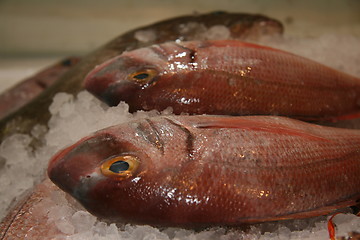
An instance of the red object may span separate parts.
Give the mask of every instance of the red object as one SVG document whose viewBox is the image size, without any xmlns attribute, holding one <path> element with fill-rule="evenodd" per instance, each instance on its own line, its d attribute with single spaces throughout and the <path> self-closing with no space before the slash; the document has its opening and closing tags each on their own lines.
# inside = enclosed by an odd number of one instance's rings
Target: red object
<svg viewBox="0 0 360 240">
<path fill-rule="evenodd" d="M 102 100 L 110 105 L 116 105 L 121 101 L 128 103 L 131 111 L 141 110 L 163 110 L 168 107 L 172 107 L 175 114 L 184 112 L 192 114 L 239 115 L 282 115 L 307 120 L 327 120 L 347 115 L 353 115 L 360 112 L 360 80 L 347 74 L 335 70 L 305 58 L 275 49 L 234 40 L 170 42 L 127 52 L 102 64 L 89 73 L 84 83 L 86 89 Z"/>
<path fill-rule="evenodd" d="M 99 131 L 57 154 L 49 164 L 48 175 L 54 183 L 77 199 L 85 208 L 95 215 L 109 220 L 161 225 L 193 227 L 215 225 L 231 225 L 296 218 L 304 218 L 328 214 L 338 209 L 355 205 L 360 196 L 358 187 L 360 183 L 360 131 L 319 126 L 283 117 L 257 116 L 241 117 L 207 116 L 178 116 L 176 117 L 159 117 L 140 120 L 115 126 Z"/>
</svg>

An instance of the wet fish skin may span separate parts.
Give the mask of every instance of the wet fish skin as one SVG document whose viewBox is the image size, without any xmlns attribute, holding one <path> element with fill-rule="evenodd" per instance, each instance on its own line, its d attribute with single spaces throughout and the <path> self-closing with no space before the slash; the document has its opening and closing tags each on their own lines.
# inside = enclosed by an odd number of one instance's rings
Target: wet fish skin
<svg viewBox="0 0 360 240">
<path fill-rule="evenodd" d="M 254 39 L 266 35 L 277 35 L 283 33 L 283 27 L 280 22 L 262 15 L 220 12 L 212 12 L 203 14 L 193 14 L 172 18 L 132 30 L 122 34 L 105 45 L 83 57 L 79 63 L 61 78 L 55 81 L 53 85 L 39 96 L 23 107 L 0 121 L 0 142 L 6 137 L 14 133 L 29 133 L 36 124 L 46 124 L 50 118 L 50 114 L 48 110 L 54 95 L 59 92 L 65 92 L 75 94 L 83 89 L 82 82 L 87 73 L 92 70 L 95 66 L 107 60 L 120 54 L 126 50 L 132 50 L 137 48 L 168 41 L 173 41 L 177 39 L 188 40 L 195 40 L 198 36 L 199 30 L 203 30 L 220 24 L 229 28 L 232 38 L 249 39 Z M 46 200 L 51 192 L 58 190 L 58 188 L 49 188 L 48 195 L 43 195 L 41 184 L 33 190 L 33 194 L 23 199 L 26 204 L 10 209 L 8 216 L 1 220 L 0 227 L 0 239 L 3 240 L 13 239 L 17 237 L 23 239 L 30 234 L 33 240 L 37 236 L 42 239 L 45 237 L 55 237 L 59 235 L 53 225 L 50 226 L 46 217 L 37 215 L 31 214 L 33 207 L 37 205 L 38 200 Z M 136 33 L 140 31 L 153 31 L 157 37 L 148 41 L 141 41 L 136 38 Z M 50 231 L 45 235 L 42 229 L 44 226 Z M 193 25 L 185 31 L 184 26 Z M 37 200 L 31 200 L 33 195 Z M 24 221 L 28 222 L 24 227 Z M 24 211 L 29 213 L 24 215 Z M 35 219 L 30 219 L 31 215 Z"/>
<path fill-rule="evenodd" d="M 310 124 L 283 117 L 259 116 L 237 117 L 211 116 L 171 116 L 146 119 L 115 126 L 96 132 L 57 154 L 49 163 L 48 174 L 52 181 L 75 198 L 93 215 L 113 221 L 122 221 L 155 225 L 188 227 L 218 225 L 230 225 L 297 218 L 304 218 L 328 214 L 337 209 L 355 205 L 360 196 L 359 186 L 360 158 L 360 131 L 333 128 Z M 104 164 L 124 156 L 129 156 L 137 159 L 139 166 L 125 177 L 106 175 L 103 170 Z"/>
<path fill-rule="evenodd" d="M 65 237 L 56 226 L 54 220 L 50 221 L 47 215 L 49 211 L 48 208 L 56 206 L 56 202 L 50 198 L 57 192 L 61 192 L 47 177 L 33 189 L 22 196 L 22 199 L 15 205 L 4 219 L 0 223 L 0 240 L 15 240 L 19 239 L 30 240 L 54 239 L 56 237 Z"/>
<path fill-rule="evenodd" d="M 64 59 L 57 63 L 20 82 L 0 95 L 0 119 L 14 112 L 26 104 L 42 92 L 46 90 L 49 86 L 67 72 L 70 68 L 74 66 L 79 62 L 80 58 L 78 57 L 70 57 L 65 59 Z"/>
<path fill-rule="evenodd" d="M 55 94 L 59 92 L 65 92 L 75 94 L 83 89 L 82 82 L 88 72 L 92 70 L 95 66 L 107 60 L 120 54 L 126 50 L 132 50 L 137 48 L 168 41 L 173 41 L 177 39 L 188 40 L 196 39 L 199 31 L 219 25 L 223 25 L 229 28 L 230 32 L 230 37 L 244 39 L 256 39 L 261 36 L 272 35 L 277 35 L 283 33 L 283 27 L 280 22 L 262 15 L 255 14 L 233 13 L 222 12 L 218 11 L 209 13 L 188 15 L 172 18 L 132 30 L 122 34 L 103 46 L 84 57 L 75 67 L 70 69 L 64 76 L 54 82 L 55 83 L 40 95 L 29 103 L 17 111 L 0 120 L 0 142 L 7 136 L 17 133 L 30 133 L 31 129 L 37 124 L 46 124 L 50 118 L 49 107 Z M 156 37 L 147 41 L 141 41 L 135 37 L 137 33 L 142 31 L 150 31 L 154 32 Z M 183 27 L 192 24 L 196 24 L 187 29 Z"/>
<path fill-rule="evenodd" d="M 195 114 L 236 115 L 283 115 L 306 120 L 320 120 L 358 113 L 360 109 L 360 79 L 351 76 L 332 69 L 308 59 L 275 49 L 233 40 L 219 40 L 217 41 L 198 41 L 165 43 L 124 53 L 95 68 L 87 77 L 85 81 L 85 88 L 96 96 L 110 105 L 117 105 L 121 100 L 128 103 L 131 111 L 156 109 L 163 110 L 169 106 L 173 108 L 175 114 L 183 112 Z M 151 72 L 149 79 L 135 79 L 142 73 Z"/>
</svg>

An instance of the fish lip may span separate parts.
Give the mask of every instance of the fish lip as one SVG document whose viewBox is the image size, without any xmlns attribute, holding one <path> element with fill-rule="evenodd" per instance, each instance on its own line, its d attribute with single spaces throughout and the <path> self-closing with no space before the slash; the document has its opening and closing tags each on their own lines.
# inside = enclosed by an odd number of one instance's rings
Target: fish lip
<svg viewBox="0 0 360 240">
<path fill-rule="evenodd" d="M 123 154 L 127 154 L 127 152 L 123 153 L 124 150 L 117 144 L 121 144 L 117 140 L 116 136 L 106 130 L 100 131 L 93 134 L 80 140 L 71 146 L 64 149 L 57 153 L 49 162 L 47 173 L 51 181 L 61 189 L 70 194 L 81 202 L 87 202 L 86 197 L 92 186 L 95 186 L 98 182 L 106 179 L 106 177 L 101 173 L 99 168 L 101 164 L 105 159 L 114 155 Z M 97 153 L 100 149 L 103 153 Z M 131 155 L 137 155 L 135 153 Z"/>
<path fill-rule="evenodd" d="M 90 72 L 88 74 L 83 82 L 84 88 L 94 95 L 96 97 L 110 106 L 116 106 L 122 101 L 128 103 L 132 101 L 136 92 L 141 89 L 142 86 L 126 79 L 126 76 L 119 73 L 127 70 L 120 67 L 130 58 L 125 58 L 122 54 L 116 57 L 111 59 L 98 66 Z"/>
<path fill-rule="evenodd" d="M 55 165 L 69 153 L 83 142 L 88 140 L 94 137 L 94 136 L 90 135 L 92 136 L 88 136 L 81 139 L 76 143 L 58 151 L 49 161 L 47 171 L 47 173 L 50 179 L 51 179 L 51 173 L 54 168 Z"/>
<path fill-rule="evenodd" d="M 63 149 L 58 151 L 49 161 L 47 170 L 47 174 L 50 180 L 61 189 L 66 192 L 72 194 L 74 187 L 78 181 L 77 178 L 88 174 L 77 175 L 72 171 L 64 171 L 63 166 L 67 159 L 69 155 L 73 151 L 85 142 L 86 142 L 97 136 L 91 135 L 81 139 L 75 143 Z"/>
<path fill-rule="evenodd" d="M 116 82 L 115 81 L 112 85 L 111 83 L 108 88 L 99 95 L 99 98 L 104 101 L 104 102 L 110 106 L 116 106 L 122 101 L 123 101 L 129 104 L 133 101 L 133 99 L 138 97 L 137 93 L 140 89 L 141 91 L 141 86 L 138 85 L 126 80 L 120 80 Z"/>
<path fill-rule="evenodd" d="M 71 146 L 71 147 L 66 148 L 57 152 L 49 161 L 47 170 L 47 174 L 50 179 L 54 182 L 53 177 L 53 172 L 56 166 L 59 162 L 60 161 L 70 152 L 75 148 Z"/>
<path fill-rule="evenodd" d="M 91 202 L 88 196 L 89 191 L 100 181 L 105 179 L 107 178 L 97 171 L 95 171 L 85 176 L 81 176 L 78 183 L 74 186 L 72 191 L 70 193 L 72 196 L 84 205 L 85 205 Z"/>
</svg>

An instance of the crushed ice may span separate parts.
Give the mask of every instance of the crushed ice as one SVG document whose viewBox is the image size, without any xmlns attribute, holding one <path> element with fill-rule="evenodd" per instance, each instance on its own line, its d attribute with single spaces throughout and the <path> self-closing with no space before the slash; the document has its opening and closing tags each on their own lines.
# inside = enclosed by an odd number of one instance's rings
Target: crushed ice
<svg viewBox="0 0 360 240">
<path fill-rule="evenodd" d="M 171 110 L 160 113 L 155 111 L 147 112 L 139 112 L 133 115 L 128 112 L 128 107 L 124 102 L 115 107 L 108 108 L 84 90 L 75 97 L 65 93 L 60 93 L 56 95 L 50 109 L 52 116 L 48 124 L 49 129 L 46 133 L 46 126 L 36 126 L 30 135 L 16 134 L 3 141 L 0 146 L 0 219 L 4 216 L 11 201 L 38 182 L 45 171 L 49 158 L 57 151 L 87 135 L 99 129 L 131 120 L 137 118 L 162 114 L 170 114 Z M 106 224 L 82 209 L 80 209 L 68 202 L 64 193 L 55 191 L 51 201 L 56 201 L 56 206 L 50 207 L 50 201 L 43 201 L 44 206 L 37 206 L 38 211 L 43 211 L 48 216 L 49 222 L 55 222 L 56 226 L 66 237 L 61 239 L 148 239 L 186 239 L 190 240 L 203 239 L 328 239 L 328 235 L 325 217 L 302 220 L 294 220 L 289 222 L 267 223 L 251 226 L 246 230 L 217 228 L 209 229 L 199 232 L 177 228 L 170 228 L 160 229 L 148 226 Z M 360 77 L 360 37 L 330 34 L 318 37 L 297 38 L 287 37 L 280 39 L 269 39 L 261 43 L 295 53 L 323 63 L 336 69 L 341 70 Z M 180 31 L 186 36 L 195 35 L 194 39 L 215 39 L 226 36 L 231 33 L 223 26 L 219 25 L 208 29 L 203 25 L 195 22 L 180 26 Z M 337 236 L 346 236 L 350 232 L 360 229 L 360 218 L 353 215 L 340 214 L 333 219 L 337 226 Z M 134 37 L 142 42 L 151 41 L 156 36 L 154 32 L 137 32 Z M 44 146 L 34 151 L 31 145 L 32 139 L 38 139 L 44 142 Z M 48 211 L 44 211 L 49 207 Z"/>
</svg>

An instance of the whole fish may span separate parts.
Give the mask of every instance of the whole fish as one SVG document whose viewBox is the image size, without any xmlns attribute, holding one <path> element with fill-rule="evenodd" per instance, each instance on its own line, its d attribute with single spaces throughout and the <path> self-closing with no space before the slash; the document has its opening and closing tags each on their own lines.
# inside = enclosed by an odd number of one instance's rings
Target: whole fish
<svg viewBox="0 0 360 240">
<path fill-rule="evenodd" d="M 85 88 L 102 100 L 112 106 L 124 101 L 129 104 L 131 111 L 156 109 L 161 110 L 171 106 L 176 114 L 183 112 L 194 114 L 236 115 L 252 115 L 256 114 L 267 115 L 283 115 L 308 120 L 314 120 L 334 118 L 345 115 L 360 113 L 360 79 L 351 76 L 337 71 L 307 59 L 282 51 L 267 47 L 234 40 L 218 40 L 216 41 L 195 41 L 166 43 L 123 53 L 99 66 L 89 73 L 85 81 Z"/>
<path fill-rule="evenodd" d="M 282 117 L 260 116 L 238 117 L 204 116 L 178 116 L 149 118 L 111 127 L 97 132 L 83 139 L 57 154 L 49 163 L 48 174 L 52 181 L 79 201 L 85 208 L 96 216 L 114 221 L 124 220 L 128 222 L 190 227 L 214 225 L 231 225 L 296 218 L 304 218 L 331 213 L 337 209 L 355 205 L 360 198 L 360 131 L 325 127 Z"/>
<path fill-rule="evenodd" d="M 107 60 L 120 54 L 126 50 L 132 50 L 137 48 L 168 41 L 174 41 L 178 39 L 185 40 L 199 39 L 199 32 L 205 32 L 215 27 L 226 28 L 228 32 L 227 37 L 238 39 L 250 39 L 255 40 L 263 36 L 280 35 L 283 31 L 283 26 L 279 21 L 257 14 L 231 13 L 218 11 L 204 14 L 195 14 L 182 16 L 168 19 L 135 29 L 120 35 L 108 43 L 84 57 L 78 64 L 57 80 L 45 91 L 39 96 L 17 111 L 0 120 L 0 142 L 7 136 L 16 133 L 30 133 L 31 129 L 37 124 L 46 124 L 50 118 L 49 107 L 55 94 L 59 92 L 65 92 L 75 94 L 83 90 L 82 83 L 87 73 L 92 70 L 95 66 Z"/>
</svg>

